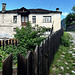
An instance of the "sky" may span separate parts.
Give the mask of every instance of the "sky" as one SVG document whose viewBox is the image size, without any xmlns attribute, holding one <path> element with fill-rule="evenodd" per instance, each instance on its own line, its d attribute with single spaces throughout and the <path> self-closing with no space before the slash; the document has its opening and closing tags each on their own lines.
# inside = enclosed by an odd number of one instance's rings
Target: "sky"
<svg viewBox="0 0 75 75">
<path fill-rule="evenodd" d="M 61 19 L 63 19 L 71 12 L 73 12 L 71 10 L 72 8 L 75 4 L 75 0 L 0 0 L 0 12 L 2 9 L 2 3 L 6 3 L 7 5 L 6 6 L 6 10 L 10 10 L 19 8 L 24 7 L 28 9 L 33 9 L 40 8 L 50 10 L 54 10 L 55 12 L 56 8 L 59 8 L 60 11 L 62 11 Z"/>
</svg>

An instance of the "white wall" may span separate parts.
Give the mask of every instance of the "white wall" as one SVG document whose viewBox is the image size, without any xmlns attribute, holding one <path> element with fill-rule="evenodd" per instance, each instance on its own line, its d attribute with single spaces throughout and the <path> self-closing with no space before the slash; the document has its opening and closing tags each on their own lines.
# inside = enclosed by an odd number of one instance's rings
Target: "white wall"
<svg viewBox="0 0 75 75">
<path fill-rule="evenodd" d="M 13 27 L 2 27 L 4 26 L 0 27 L 0 33 L 6 33 L 10 35 L 12 38 L 13 36 Z"/>
<path fill-rule="evenodd" d="M 54 30 L 55 31 L 59 30 L 61 27 L 61 17 L 60 13 L 53 13 L 49 14 L 30 14 L 29 17 L 29 21 L 31 22 L 32 26 L 36 25 L 33 23 L 32 22 L 32 16 L 36 16 L 36 24 L 40 25 L 38 26 L 43 26 L 51 28 L 53 23 Z M 20 29 L 21 25 L 21 15 L 13 13 L 14 14 L 10 13 L 9 14 L 5 13 L 7 14 L 0 14 L 0 33 L 7 33 L 11 35 L 13 35 L 14 34 L 13 29 L 14 28 L 19 27 Z M 43 16 L 51 16 L 52 21 L 50 22 L 52 23 L 43 23 Z M 13 16 L 17 16 L 17 23 L 13 23 Z M 54 21 L 54 25 L 53 22 L 53 20 Z"/>
<path fill-rule="evenodd" d="M 21 24 L 21 15 L 16 14 L 12 14 L 8 13 L 10 14 L 0 14 L 0 26 L 13 26 L 14 27 L 22 25 Z M 17 23 L 13 23 L 13 16 L 17 16 Z"/>
<path fill-rule="evenodd" d="M 32 16 L 36 16 L 36 25 L 37 24 L 41 26 L 50 27 L 51 29 L 53 23 L 54 31 L 55 31 L 59 30 L 61 27 L 61 15 L 58 13 L 53 13 L 55 14 L 51 13 L 53 14 L 30 14 L 29 16 L 29 20 L 31 23 L 33 27 L 35 24 L 35 23 L 32 23 Z M 51 16 L 52 22 L 50 23 L 43 23 L 43 16 Z M 54 20 L 54 24 L 53 22 Z"/>
<path fill-rule="evenodd" d="M 9 33 L 7 34 L 12 35 L 12 38 L 14 34 L 13 29 L 17 27 L 20 27 L 21 25 L 21 15 L 16 14 L 12 14 L 8 13 L 10 14 L 0 14 L 0 33 Z M 13 16 L 17 16 L 17 23 L 14 23 L 13 20 Z"/>
</svg>

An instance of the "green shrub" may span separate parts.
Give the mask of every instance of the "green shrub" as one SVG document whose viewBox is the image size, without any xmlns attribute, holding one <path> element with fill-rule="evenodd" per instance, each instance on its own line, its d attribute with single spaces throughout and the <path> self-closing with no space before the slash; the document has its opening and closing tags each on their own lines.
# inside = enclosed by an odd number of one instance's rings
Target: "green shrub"
<svg viewBox="0 0 75 75">
<path fill-rule="evenodd" d="M 0 71 L 2 68 L 2 64 L 6 57 L 8 57 L 8 54 L 5 53 L 5 51 L 1 51 L 0 49 Z"/>
<path fill-rule="evenodd" d="M 23 48 L 26 48 L 28 50 L 34 50 L 37 44 L 38 46 L 45 38 L 44 37 L 40 37 L 42 34 L 43 36 L 44 31 L 45 33 L 45 28 L 43 27 L 39 27 L 37 24 L 35 28 L 37 29 L 33 30 L 33 26 L 32 28 L 30 23 L 27 23 L 29 24 L 25 27 L 20 28 L 22 29 L 17 28 L 15 36 L 15 38 L 19 40 L 19 46 L 22 47 L 23 50 L 25 50 Z"/>
<path fill-rule="evenodd" d="M 69 47 L 71 42 L 70 43 L 70 38 L 71 38 L 69 34 L 69 33 L 64 32 L 64 34 L 61 38 L 61 45 L 66 46 L 64 47 Z"/>
<path fill-rule="evenodd" d="M 7 54 L 8 54 L 12 53 L 13 55 L 13 60 L 15 64 L 17 61 L 17 54 L 19 53 L 25 57 L 27 53 L 27 49 L 23 48 L 25 47 L 19 46 L 18 47 L 14 45 L 8 45 L 8 46 L 4 48 L 5 51 L 3 51 Z M 2 49 L 2 50 L 3 50 L 3 49 Z"/>
<path fill-rule="evenodd" d="M 12 45 L 7 45 L 9 46 L 5 47 L 5 53 L 9 54 L 12 53 L 13 55 L 14 63 L 18 62 L 17 61 L 16 58 L 17 60 L 17 53 L 19 53 L 23 55 L 25 57 L 27 53 L 27 50 L 34 50 L 36 46 L 36 45 L 40 45 L 40 43 L 46 38 L 42 37 L 39 36 L 43 35 L 44 32 L 48 29 L 49 31 L 50 27 L 49 29 L 47 28 L 46 30 L 46 27 L 42 27 L 37 25 L 34 27 L 37 29 L 33 30 L 34 28 L 30 26 L 32 25 L 28 22 L 26 27 L 22 27 L 21 29 L 17 28 L 16 27 L 16 31 L 15 38 L 18 39 L 19 43 L 17 47 Z M 3 50 L 2 47 L 1 49 Z"/>
</svg>

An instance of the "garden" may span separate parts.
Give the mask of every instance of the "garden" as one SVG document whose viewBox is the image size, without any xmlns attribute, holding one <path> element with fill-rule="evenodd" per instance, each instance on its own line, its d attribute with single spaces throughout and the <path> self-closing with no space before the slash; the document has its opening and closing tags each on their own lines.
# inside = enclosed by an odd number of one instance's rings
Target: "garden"
<svg viewBox="0 0 75 75">
<path fill-rule="evenodd" d="M 42 41 L 47 37 L 42 37 L 43 34 L 44 36 L 44 32 L 49 31 L 50 31 L 50 28 L 42 27 L 37 25 L 34 27 L 33 28 L 29 22 L 28 22 L 26 27 L 22 27 L 21 29 L 17 28 L 16 29 L 16 34 L 13 36 L 15 36 L 14 39 L 18 39 L 18 43 L 19 42 L 17 46 L 13 45 L 9 45 L 4 48 L 4 52 L 3 49 L 3 47 L 1 47 L 0 52 L 0 71 L 2 68 L 2 64 L 5 58 L 8 57 L 8 56 L 11 52 L 13 54 L 13 58 L 14 62 L 13 63 L 15 68 L 17 66 L 16 62 L 17 64 L 17 53 L 19 53 L 23 55 L 25 57 L 28 51 L 30 50 L 34 50 L 36 46 L 36 45 L 40 45 L 41 41 Z"/>
</svg>

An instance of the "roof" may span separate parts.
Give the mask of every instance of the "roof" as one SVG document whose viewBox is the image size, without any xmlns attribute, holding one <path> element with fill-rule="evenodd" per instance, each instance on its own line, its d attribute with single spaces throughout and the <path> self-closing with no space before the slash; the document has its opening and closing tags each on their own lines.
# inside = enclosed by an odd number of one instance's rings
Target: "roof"
<svg viewBox="0 0 75 75">
<path fill-rule="evenodd" d="M 43 14 L 56 13 L 60 13 L 61 14 L 63 12 L 59 11 L 55 11 L 43 9 L 27 9 L 23 7 L 19 9 L 10 10 L 6 10 L 5 12 L 0 11 L 0 13 L 25 13 L 38 14 Z"/>
</svg>

